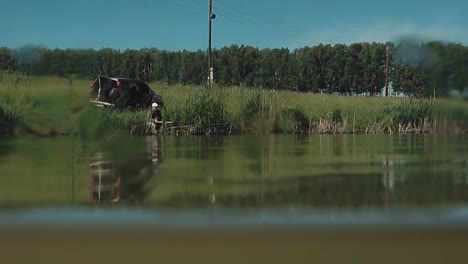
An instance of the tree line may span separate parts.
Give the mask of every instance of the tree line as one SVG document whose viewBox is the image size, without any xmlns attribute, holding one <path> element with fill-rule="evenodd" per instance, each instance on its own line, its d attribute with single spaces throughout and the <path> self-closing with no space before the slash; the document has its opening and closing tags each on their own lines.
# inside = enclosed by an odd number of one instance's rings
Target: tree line
<svg viewBox="0 0 468 264">
<path fill-rule="evenodd" d="M 390 82 L 393 92 L 422 97 L 447 95 L 451 90 L 463 91 L 468 83 L 468 47 L 460 44 L 433 41 L 415 44 L 410 42 L 392 43 L 363 43 L 308 46 L 292 50 L 285 48 L 259 48 L 241 45 L 234 45 L 212 50 L 212 64 L 214 68 L 214 79 L 217 85 L 290 90 L 294 91 L 349 95 L 380 95 L 386 83 L 387 46 L 390 50 Z M 208 72 L 206 51 L 171 51 L 154 48 L 118 50 L 110 48 L 96 49 L 49 49 L 37 46 L 28 45 L 17 49 L 0 47 L 0 70 L 15 70 L 34 75 L 56 75 L 64 77 L 94 78 L 98 75 L 116 76 L 142 80 L 148 82 L 160 82 L 169 84 L 202 85 L 207 83 Z"/>
</svg>

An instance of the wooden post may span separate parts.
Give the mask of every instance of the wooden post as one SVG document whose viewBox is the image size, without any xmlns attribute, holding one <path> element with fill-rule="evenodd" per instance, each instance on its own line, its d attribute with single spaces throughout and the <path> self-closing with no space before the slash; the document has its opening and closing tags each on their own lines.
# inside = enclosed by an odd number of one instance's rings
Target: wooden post
<svg viewBox="0 0 468 264">
<path fill-rule="evenodd" d="M 209 27 L 208 32 L 209 30 L 208 43 L 208 49 L 207 53 L 208 61 L 208 85 L 212 86 L 213 82 L 213 76 L 211 64 L 211 41 L 212 23 L 213 16 L 212 11 L 212 0 L 209 0 Z"/>
<path fill-rule="evenodd" d="M 385 96 L 388 97 L 389 95 L 389 68 L 390 52 L 390 48 L 391 47 L 387 46 L 386 51 L 386 82 L 386 87 Z"/>
</svg>

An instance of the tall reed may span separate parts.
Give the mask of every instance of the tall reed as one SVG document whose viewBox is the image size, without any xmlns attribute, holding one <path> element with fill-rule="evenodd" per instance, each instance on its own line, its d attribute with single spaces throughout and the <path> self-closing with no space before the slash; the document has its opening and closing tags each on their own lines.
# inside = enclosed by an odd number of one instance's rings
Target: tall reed
<svg viewBox="0 0 468 264">
<path fill-rule="evenodd" d="M 24 74 L 16 72 L 0 72 L 0 135 L 12 133 L 15 127 L 17 127 L 24 123 L 27 115 L 31 111 L 32 105 L 32 101 L 28 95 L 28 91 L 30 84 L 30 80 L 28 76 Z"/>
<path fill-rule="evenodd" d="M 162 111 L 165 119 L 174 122 L 163 126 L 163 133 L 176 134 L 251 133 L 289 133 L 312 134 L 377 133 L 431 133 L 437 131 L 437 121 L 446 117 L 461 123 L 461 127 L 466 126 L 465 118 L 462 113 L 454 117 L 450 115 L 450 111 L 445 112 L 437 111 L 438 101 L 403 98 L 361 97 L 351 97 L 328 95 L 309 94 L 281 91 L 257 90 L 239 87 L 221 88 L 169 86 L 155 88 L 167 99 Z M 135 134 L 136 131 L 145 131 L 137 125 L 138 117 L 124 118 L 119 114 L 114 114 L 114 121 L 122 125 L 128 133 Z M 457 111 L 467 111 L 467 106 L 462 104 Z M 142 114 L 129 112 L 129 116 Z"/>
</svg>

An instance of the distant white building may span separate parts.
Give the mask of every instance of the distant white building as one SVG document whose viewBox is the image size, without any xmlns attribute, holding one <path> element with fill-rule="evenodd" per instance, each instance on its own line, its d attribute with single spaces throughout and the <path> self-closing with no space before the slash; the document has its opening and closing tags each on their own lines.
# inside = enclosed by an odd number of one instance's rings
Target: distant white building
<svg viewBox="0 0 468 264">
<path fill-rule="evenodd" d="M 395 92 L 392 85 L 392 82 L 390 82 L 389 85 L 389 96 L 394 97 L 407 97 L 407 95 L 401 92 Z M 384 97 L 386 94 L 386 88 L 385 86 L 381 88 L 381 93 L 380 95 Z"/>
</svg>

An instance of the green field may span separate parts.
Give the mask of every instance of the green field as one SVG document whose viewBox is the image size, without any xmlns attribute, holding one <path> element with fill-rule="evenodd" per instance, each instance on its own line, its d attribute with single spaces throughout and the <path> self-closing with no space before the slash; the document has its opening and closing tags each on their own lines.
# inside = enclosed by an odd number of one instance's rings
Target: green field
<svg viewBox="0 0 468 264">
<path fill-rule="evenodd" d="M 466 101 L 444 99 L 430 100 L 403 98 L 357 97 L 251 89 L 243 87 L 213 87 L 165 85 L 157 83 L 150 83 L 150 87 L 165 98 L 165 105 L 162 109 L 165 119 L 176 123 L 164 126 L 164 134 L 177 134 L 284 133 L 319 134 L 363 133 L 416 133 L 461 132 L 468 127 L 468 105 Z M 2 74 L 0 81 L 0 120 L 2 124 L 0 133 L 29 133 L 45 136 L 78 133 L 89 136 L 112 133 L 140 135 L 144 133 L 146 109 L 138 111 L 121 111 L 97 108 L 89 104 L 87 94 L 91 80 L 68 79 L 56 77 L 36 77 Z"/>
</svg>

